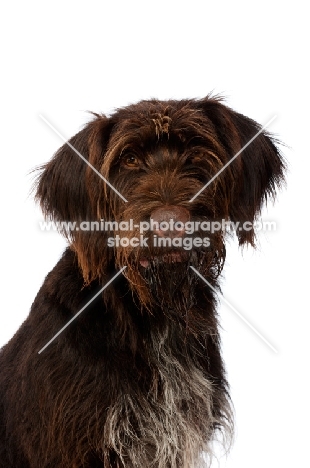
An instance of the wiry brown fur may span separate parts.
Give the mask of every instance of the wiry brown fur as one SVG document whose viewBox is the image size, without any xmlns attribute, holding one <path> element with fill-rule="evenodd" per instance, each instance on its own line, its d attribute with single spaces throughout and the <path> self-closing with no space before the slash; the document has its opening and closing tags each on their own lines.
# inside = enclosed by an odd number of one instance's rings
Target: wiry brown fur
<svg viewBox="0 0 310 468">
<path fill-rule="evenodd" d="M 229 440 L 233 427 L 230 401 L 221 354 L 215 293 L 201 281 L 191 267 L 195 267 L 216 290 L 225 257 L 224 232 L 210 233 L 210 246 L 188 251 L 153 247 L 116 248 L 106 247 L 110 233 L 80 230 L 66 233 L 71 244 L 54 269 L 50 272 L 36 298 L 28 318 L 0 355 L 0 467 L 11 468 L 146 468 L 196 468 L 205 466 L 212 453 L 212 442 L 219 431 Z M 37 186 L 37 197 L 45 214 L 56 221 L 134 220 L 134 224 L 150 219 L 153 214 L 170 209 L 194 221 L 230 220 L 239 222 L 254 221 L 267 197 L 273 197 L 283 178 L 284 165 L 276 146 L 270 136 L 263 132 L 193 202 L 189 201 L 261 128 L 254 121 L 229 109 L 217 98 L 208 97 L 201 100 L 167 101 L 145 101 L 118 110 L 111 116 L 98 115 L 69 142 L 129 201 L 125 202 L 65 144 L 42 169 Z M 123 266 L 128 267 L 45 351 L 37 353 L 101 288 Z M 255 244 L 255 232 L 237 231 L 240 244 Z M 111 234 L 132 238 L 140 235 L 139 229 Z M 127 165 L 126 158 L 134 156 L 136 165 Z M 154 231 L 144 235 L 153 241 Z"/>
</svg>

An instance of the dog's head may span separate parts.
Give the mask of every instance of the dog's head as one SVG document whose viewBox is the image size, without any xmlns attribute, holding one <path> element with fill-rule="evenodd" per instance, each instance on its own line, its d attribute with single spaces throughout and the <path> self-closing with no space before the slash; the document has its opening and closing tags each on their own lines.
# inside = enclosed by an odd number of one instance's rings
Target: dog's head
<svg viewBox="0 0 310 468">
<path fill-rule="evenodd" d="M 98 115 L 81 131 L 60 148 L 51 161 L 44 166 L 38 181 L 37 196 L 45 214 L 58 222 L 75 222 L 80 229 L 70 231 L 69 237 L 73 248 L 77 253 L 86 282 L 105 276 L 110 266 L 127 266 L 126 274 L 133 288 L 143 289 L 143 284 L 154 284 L 154 278 L 160 279 L 160 290 L 167 284 L 174 284 L 174 293 L 184 275 L 189 276 L 189 265 L 195 266 L 211 281 L 215 281 L 221 269 L 225 254 L 223 229 L 218 227 L 224 220 L 239 223 L 236 233 L 240 244 L 255 244 L 255 232 L 253 224 L 267 196 L 274 197 L 277 188 L 283 180 L 284 163 L 274 141 L 257 123 L 225 106 L 219 98 L 208 97 L 200 100 L 166 101 L 149 100 L 120 109 L 109 117 Z M 95 221 L 92 231 L 90 223 Z"/>
</svg>

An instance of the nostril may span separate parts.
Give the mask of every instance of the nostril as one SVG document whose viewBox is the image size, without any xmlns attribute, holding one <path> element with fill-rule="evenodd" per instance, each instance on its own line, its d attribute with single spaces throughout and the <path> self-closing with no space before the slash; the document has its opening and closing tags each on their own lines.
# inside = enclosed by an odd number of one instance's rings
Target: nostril
<svg viewBox="0 0 310 468">
<path fill-rule="evenodd" d="M 190 219 L 190 215 L 189 211 L 185 208 L 178 206 L 168 205 L 155 209 L 151 214 L 151 226 L 154 233 L 161 237 L 171 237 L 169 238 L 181 237 L 185 234 L 185 225 Z"/>
</svg>

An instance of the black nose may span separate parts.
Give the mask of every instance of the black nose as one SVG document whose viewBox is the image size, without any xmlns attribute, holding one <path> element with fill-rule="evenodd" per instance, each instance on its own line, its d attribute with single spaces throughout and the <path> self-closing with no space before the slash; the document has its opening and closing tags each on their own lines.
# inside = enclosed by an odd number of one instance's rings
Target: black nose
<svg viewBox="0 0 310 468">
<path fill-rule="evenodd" d="M 153 226 L 153 232 L 160 237 L 167 237 L 172 238 L 179 237 L 183 237 L 185 232 L 185 223 L 190 220 L 190 215 L 189 211 L 185 208 L 179 206 L 167 205 L 156 209 L 151 213 L 151 226 Z"/>
</svg>

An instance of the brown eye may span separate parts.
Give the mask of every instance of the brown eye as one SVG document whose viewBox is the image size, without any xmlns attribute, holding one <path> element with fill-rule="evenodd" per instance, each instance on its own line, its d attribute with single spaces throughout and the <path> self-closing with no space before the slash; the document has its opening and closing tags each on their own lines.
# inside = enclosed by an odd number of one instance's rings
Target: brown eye
<svg viewBox="0 0 310 468">
<path fill-rule="evenodd" d="M 139 161 L 139 159 L 134 155 L 131 154 L 126 156 L 122 159 L 122 163 L 125 167 L 130 168 L 137 168 L 140 166 Z"/>
<path fill-rule="evenodd" d="M 188 163 L 191 164 L 198 164 L 203 160 L 201 151 L 197 150 L 193 150 L 195 151 L 192 151 L 187 159 Z"/>
<path fill-rule="evenodd" d="M 201 154 L 197 154 L 193 156 L 192 159 L 192 163 L 195 164 L 200 164 L 198 163 L 202 162 L 202 156 Z"/>
</svg>

